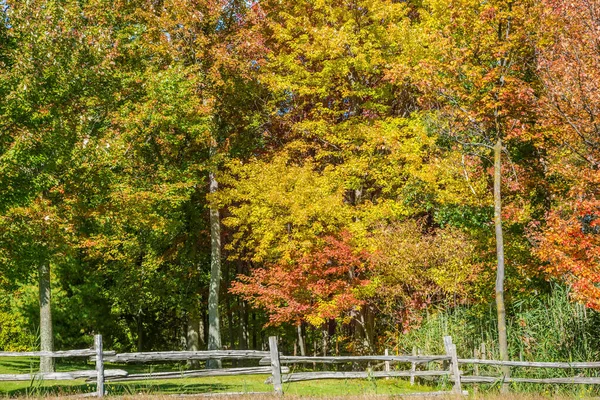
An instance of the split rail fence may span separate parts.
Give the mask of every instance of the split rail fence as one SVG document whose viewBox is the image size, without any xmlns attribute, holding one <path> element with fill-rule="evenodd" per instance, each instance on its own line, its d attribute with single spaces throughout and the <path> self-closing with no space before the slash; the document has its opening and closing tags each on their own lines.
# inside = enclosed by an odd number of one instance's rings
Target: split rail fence
<svg viewBox="0 0 600 400">
<path fill-rule="evenodd" d="M 531 378 L 478 375 L 478 366 L 483 365 L 502 367 L 549 368 L 568 369 L 600 369 L 600 362 L 546 362 L 502 361 L 482 359 L 458 359 L 455 345 L 449 336 L 444 337 L 445 355 L 418 355 L 413 351 L 413 355 L 389 355 L 387 351 L 385 355 L 360 356 L 287 356 L 279 354 L 276 337 L 269 337 L 269 351 L 241 350 L 151 352 L 133 353 L 117 353 L 113 351 L 103 351 L 101 335 L 95 335 L 95 349 L 48 352 L 0 352 L 0 357 L 22 357 L 26 356 L 59 358 L 80 357 L 91 357 L 95 364 L 95 370 L 87 370 L 53 373 L 13 374 L 0 374 L 0 381 L 67 380 L 83 379 L 96 383 L 96 392 L 88 394 L 101 397 L 105 395 L 104 381 L 117 382 L 236 375 L 270 375 L 266 382 L 272 384 L 275 393 L 283 394 L 283 383 L 322 379 L 344 379 L 408 377 L 413 384 L 415 377 L 430 379 L 445 377 L 453 384 L 452 391 L 427 392 L 420 395 L 457 394 L 468 394 L 462 388 L 462 384 L 475 383 L 492 383 L 581 384 L 600 384 L 600 377 L 590 377 L 578 376 L 559 378 Z M 203 361 L 224 359 L 235 360 L 257 360 L 259 365 L 254 367 L 211 369 L 131 374 L 122 369 L 106 369 L 104 363 L 143 363 L 163 361 Z M 348 364 L 379 363 L 376 367 L 357 371 L 334 371 L 290 372 L 288 365 L 315 364 Z M 467 376 L 460 371 L 460 365 L 472 364 L 475 374 Z M 416 366 L 442 363 L 439 369 L 418 370 Z M 410 370 L 392 369 L 392 363 L 396 366 L 410 364 Z M 382 366 L 383 370 L 374 369 Z"/>
</svg>

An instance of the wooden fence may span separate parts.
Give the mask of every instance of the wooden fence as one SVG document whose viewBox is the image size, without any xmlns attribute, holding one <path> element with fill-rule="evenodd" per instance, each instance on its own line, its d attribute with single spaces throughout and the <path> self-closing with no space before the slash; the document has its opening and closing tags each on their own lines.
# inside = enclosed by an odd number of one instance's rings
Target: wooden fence
<svg viewBox="0 0 600 400">
<path fill-rule="evenodd" d="M 94 393 L 101 398 L 104 394 L 104 378 L 109 378 L 127 376 L 127 371 L 116 369 L 108 370 L 104 370 L 103 360 L 105 356 L 113 356 L 117 353 L 113 351 L 104 352 L 102 346 L 102 335 L 95 335 L 95 349 L 90 349 L 48 352 L 0 352 L 0 357 L 42 357 L 59 358 L 94 357 L 96 366 L 95 370 L 85 370 L 64 372 L 21 374 L 0 374 L 0 381 L 22 381 L 45 380 L 65 380 L 88 379 L 94 379 L 97 383 L 97 391 Z"/>
<path fill-rule="evenodd" d="M 284 383 L 321 379 L 341 379 L 409 377 L 412 385 L 415 377 L 430 379 L 445 377 L 453 384 L 452 391 L 421 393 L 428 395 L 451 394 L 467 394 L 462 389 L 462 384 L 479 383 L 509 383 L 513 382 L 547 384 L 600 384 L 600 377 L 589 377 L 577 376 L 562 378 L 519 378 L 478 375 L 478 365 L 536 368 L 580 369 L 600 368 L 600 362 L 547 362 L 501 361 L 482 359 L 458 359 L 455 345 L 449 336 L 444 337 L 445 355 L 418 355 L 414 350 L 412 355 L 382 355 L 356 356 L 282 356 L 278 350 L 276 337 L 269 337 L 269 351 L 238 350 L 151 352 L 117 354 L 113 351 L 103 351 L 101 335 L 96 335 L 94 349 L 48 352 L 0 352 L 0 357 L 21 357 L 26 356 L 59 358 L 78 357 L 91 357 L 95 364 L 96 369 L 56 373 L 8 374 L 0 375 L 0 381 L 65 380 L 85 379 L 97 384 L 96 396 L 101 397 L 105 394 L 104 381 L 117 382 L 235 375 L 270 375 L 266 381 L 272 384 L 275 393 L 282 394 Z M 254 367 L 246 367 L 132 374 L 122 369 L 106 369 L 104 363 L 141 363 L 161 361 L 177 361 L 212 360 L 256 360 L 259 365 Z M 356 371 L 320 371 L 291 373 L 288 365 L 317 364 L 379 363 L 374 367 L 366 368 Z M 466 375 L 460 371 L 460 365 L 473 364 L 475 375 Z M 417 366 L 435 363 L 438 369 L 419 370 Z M 397 368 L 403 364 L 410 364 L 410 370 L 392 369 L 392 363 Z"/>
</svg>

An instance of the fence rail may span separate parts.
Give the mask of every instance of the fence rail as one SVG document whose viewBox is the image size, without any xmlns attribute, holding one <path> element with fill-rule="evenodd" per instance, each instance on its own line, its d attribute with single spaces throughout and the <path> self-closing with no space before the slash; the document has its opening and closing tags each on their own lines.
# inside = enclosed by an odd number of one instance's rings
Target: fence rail
<svg viewBox="0 0 600 400">
<path fill-rule="evenodd" d="M 408 377 L 412 376 L 431 377 L 435 377 L 447 375 L 451 375 L 450 371 L 366 371 L 320 371 L 318 372 L 302 372 L 284 375 L 282 379 L 284 383 L 301 381 L 327 379 L 357 379 L 393 377 Z M 268 378 L 267 382 L 272 384 L 272 378 Z"/>
<path fill-rule="evenodd" d="M 21 381 L 44 380 L 71 380 L 95 378 L 97 375 L 97 370 L 80 370 L 80 371 L 45 373 L 21 374 L 4 374 L 0 375 L 0 381 Z M 105 378 L 112 378 L 123 377 L 128 375 L 127 371 L 115 369 L 105 370 Z"/>
<path fill-rule="evenodd" d="M 522 367 L 545 368 L 568 369 L 587 369 L 600 368 L 600 362 L 537 362 L 515 361 L 485 360 L 481 359 L 458 359 L 458 364 L 469 364 L 490 365 L 499 366 Z"/>
<path fill-rule="evenodd" d="M 398 355 L 400 356 L 372 355 L 374 356 L 331 356 L 327 357 L 323 356 L 279 356 L 281 364 L 321 363 L 328 364 L 336 364 L 352 362 L 368 362 L 372 361 L 387 362 L 409 362 L 418 364 L 422 364 L 437 361 L 450 361 L 452 357 L 445 355 L 422 356 Z M 265 357 L 258 362 L 262 365 L 270 365 L 271 360 L 270 357 Z"/>
<path fill-rule="evenodd" d="M 81 357 L 96 356 L 96 349 L 82 349 L 80 350 L 59 351 L 49 352 L 42 352 L 44 351 L 36 352 L 0 352 L 0 357 L 39 357 L 62 358 L 68 358 Z M 117 352 L 113 351 L 105 351 L 102 356 L 115 356 Z"/>
<path fill-rule="evenodd" d="M 104 358 L 105 362 L 120 363 L 144 362 L 167 361 L 195 361 L 215 359 L 261 359 L 269 356 L 269 352 L 265 351 L 245 350 L 217 350 L 215 351 L 175 351 L 153 352 L 125 353 L 113 354 Z"/>
<path fill-rule="evenodd" d="M 409 377 L 413 385 L 415 377 L 430 379 L 446 376 L 453 384 L 452 391 L 435 392 L 432 394 L 465 394 L 461 384 L 486 383 L 585 384 L 600 385 L 600 377 L 590 377 L 578 376 L 555 378 L 540 378 L 489 376 L 480 376 L 478 366 L 483 365 L 523 368 L 586 369 L 600 368 L 600 362 L 546 362 L 524 361 L 504 361 L 473 358 L 458 358 L 451 336 L 444 337 L 445 355 L 421 355 L 413 348 L 413 355 L 383 355 L 353 356 L 288 356 L 280 354 L 276 337 L 269 337 L 269 351 L 241 350 L 197 351 L 144 352 L 136 353 L 117 353 L 113 351 L 103 351 L 101 335 L 96 335 L 94 349 L 89 349 L 49 352 L 0 352 L 0 357 L 46 357 L 59 358 L 88 357 L 97 364 L 95 370 L 87 370 L 52 373 L 8 374 L 0 374 L 0 381 L 65 380 L 85 379 L 97 383 L 97 391 L 93 394 L 101 398 L 104 394 L 104 381 L 117 382 L 238 375 L 270 375 L 266 382 L 272 384 L 275 393 L 283 393 L 283 383 L 322 379 L 349 379 Z M 105 369 L 104 362 L 117 363 L 141 363 L 161 361 L 195 361 L 212 359 L 249 360 L 258 361 L 259 366 L 251 367 L 195 370 L 132 374 L 122 369 Z M 367 368 L 363 371 L 319 371 L 290 373 L 289 364 L 331 364 L 370 363 L 377 362 L 376 368 L 384 367 L 383 371 Z M 418 370 L 416 366 L 430 363 L 438 363 L 442 368 L 435 370 Z M 475 375 L 466 375 L 460 371 L 459 366 L 473 364 Z M 410 370 L 392 369 L 391 364 L 410 363 Z"/>
<path fill-rule="evenodd" d="M 183 371 L 134 374 L 130 374 L 124 377 L 117 377 L 109 379 L 112 382 L 136 381 L 152 379 L 166 379 L 189 378 L 203 377 L 226 376 L 251 375 L 271 374 L 272 370 L 271 367 L 246 367 L 244 368 L 230 368 L 216 369 L 194 370 Z M 282 367 L 282 373 L 289 373 L 289 367 Z"/>
</svg>

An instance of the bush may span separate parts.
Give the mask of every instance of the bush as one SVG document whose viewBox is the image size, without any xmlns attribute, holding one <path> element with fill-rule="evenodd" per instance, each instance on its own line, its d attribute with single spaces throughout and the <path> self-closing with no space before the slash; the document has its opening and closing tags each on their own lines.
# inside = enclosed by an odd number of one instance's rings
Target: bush
<svg viewBox="0 0 600 400">
<path fill-rule="evenodd" d="M 36 341 L 36 335 L 33 334 L 29 328 L 26 319 L 18 313 L 12 312 L 0 311 L 0 351 L 27 351 L 33 349 Z"/>
</svg>

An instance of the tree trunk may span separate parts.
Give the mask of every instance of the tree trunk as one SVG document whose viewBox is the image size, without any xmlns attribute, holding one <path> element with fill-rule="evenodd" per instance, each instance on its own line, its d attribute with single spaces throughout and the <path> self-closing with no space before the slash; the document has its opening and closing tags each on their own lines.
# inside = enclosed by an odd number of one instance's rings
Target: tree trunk
<svg viewBox="0 0 600 400">
<path fill-rule="evenodd" d="M 298 341 L 300 349 L 300 352 L 301 356 L 306 356 L 306 348 L 303 334 L 302 329 L 302 323 L 299 323 L 297 326 Z"/>
<path fill-rule="evenodd" d="M 220 224 L 219 209 L 210 208 L 210 215 L 211 247 L 211 272 L 208 303 L 209 322 L 208 331 L 208 350 L 221 350 L 221 340 L 219 314 L 219 294 L 221 278 L 221 243 Z M 209 177 L 210 193 L 215 193 L 218 188 L 218 183 L 215 177 L 214 173 L 210 172 Z M 207 363 L 207 368 L 221 368 L 221 360 L 209 360 Z"/>
<path fill-rule="evenodd" d="M 199 335 L 200 319 L 196 304 L 193 304 L 188 314 L 187 330 L 186 341 L 186 351 L 199 351 Z M 190 367 L 197 368 L 198 366 L 198 360 L 191 360 L 187 362 Z"/>
<path fill-rule="evenodd" d="M 504 296 L 504 278 L 505 274 L 503 232 L 501 210 L 502 212 L 501 199 L 501 163 L 502 141 L 499 137 L 494 147 L 494 220 L 496 240 L 497 262 L 497 266 L 496 287 L 495 285 L 497 312 L 500 358 L 504 361 L 508 361 L 507 329 L 506 326 L 506 316 Z M 509 378 L 510 370 L 507 366 L 502 368 L 504 376 Z M 502 388 L 502 392 L 508 391 L 508 384 L 503 384 Z"/>
<path fill-rule="evenodd" d="M 50 352 L 54 351 L 53 330 L 51 308 L 51 288 L 50 265 L 45 262 L 38 267 L 39 277 L 39 294 L 40 316 L 40 350 Z M 53 358 L 49 357 L 40 357 L 40 372 L 47 373 L 54 372 L 54 365 Z"/>
<path fill-rule="evenodd" d="M 239 335 L 238 339 L 239 343 L 239 349 L 244 350 L 248 349 L 248 339 L 249 335 L 248 328 L 248 317 L 247 306 L 246 302 L 239 298 L 238 297 L 239 321 Z"/>
<path fill-rule="evenodd" d="M 137 325 L 137 351 L 139 352 L 143 352 L 144 348 L 144 332 L 143 328 L 142 311 L 140 308 L 136 321 Z"/>
<path fill-rule="evenodd" d="M 257 350 L 259 350 L 258 349 L 257 342 L 258 344 L 257 335 L 258 327 L 257 329 L 256 311 L 255 313 L 253 310 L 252 315 L 252 349 Z"/>
<path fill-rule="evenodd" d="M 229 337 L 229 349 L 235 349 L 235 337 L 236 337 L 234 325 L 233 310 L 231 303 L 231 297 L 228 293 L 224 293 L 225 297 L 225 304 L 227 317 Z M 229 282 L 230 272 L 230 265 L 231 264 L 227 263 L 226 273 L 225 271 L 226 282 Z M 238 364 L 234 362 L 235 366 Z M 227 287 L 230 285 L 227 283 Z"/>
<path fill-rule="evenodd" d="M 199 342 L 199 347 L 202 349 L 206 349 L 207 337 L 207 333 L 205 328 L 206 324 L 206 314 L 202 312 L 200 313 L 198 330 Z"/>
<path fill-rule="evenodd" d="M 362 339 L 363 345 L 365 350 L 371 352 L 373 351 L 374 337 L 373 339 L 374 329 L 374 317 L 368 308 L 366 306 L 361 308 L 357 315 L 357 322 L 360 327 L 360 329 L 356 332 L 360 335 L 357 336 Z"/>
<path fill-rule="evenodd" d="M 248 349 L 249 337 L 248 318 L 248 314 L 247 303 L 242 299 L 238 295 L 237 299 L 239 328 L 238 333 L 238 346 L 240 350 L 244 350 Z M 244 270 L 244 264 L 238 260 L 237 267 L 237 276 L 243 274 Z"/>
</svg>

